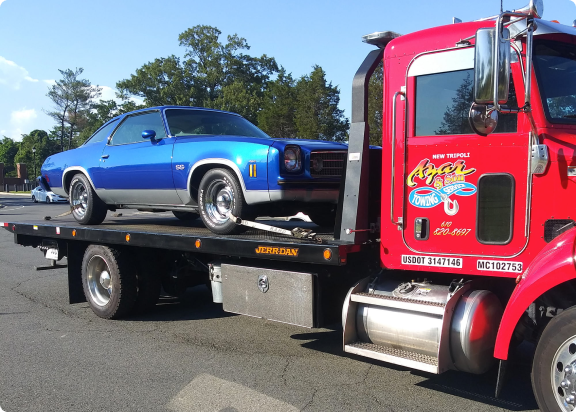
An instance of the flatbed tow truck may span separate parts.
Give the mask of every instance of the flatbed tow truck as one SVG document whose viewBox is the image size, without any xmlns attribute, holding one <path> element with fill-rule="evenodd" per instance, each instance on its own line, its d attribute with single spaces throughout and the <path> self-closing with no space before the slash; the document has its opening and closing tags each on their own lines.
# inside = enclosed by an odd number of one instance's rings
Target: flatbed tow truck
<svg viewBox="0 0 576 412">
<path fill-rule="evenodd" d="M 542 19 L 543 0 L 532 0 L 527 7 L 476 21 L 433 28 L 401 36 L 391 31 L 365 36 L 364 41 L 375 46 L 354 76 L 352 121 L 335 228 L 321 228 L 302 222 L 241 222 L 249 229 L 242 235 L 218 236 L 198 224 L 148 214 L 137 217 L 109 217 L 102 226 L 79 226 L 69 216 L 49 221 L 2 223 L 20 245 L 38 247 L 53 264 L 67 256 L 70 304 L 86 301 L 100 318 L 118 318 L 155 305 L 162 285 L 166 292 L 176 296 L 189 286 L 210 284 L 214 301 L 223 304 L 223 310 L 314 328 L 342 317 L 344 352 L 435 374 L 451 370 L 480 374 L 498 363 L 496 397 L 503 388 L 507 361 L 519 342 L 529 340 L 536 344 L 531 381 L 538 405 L 545 411 L 573 411 L 576 407 L 576 226 L 574 206 L 576 195 L 576 29 Z M 384 90 L 382 151 L 370 150 L 367 108 L 368 79 L 381 62 L 384 70 Z"/>
</svg>

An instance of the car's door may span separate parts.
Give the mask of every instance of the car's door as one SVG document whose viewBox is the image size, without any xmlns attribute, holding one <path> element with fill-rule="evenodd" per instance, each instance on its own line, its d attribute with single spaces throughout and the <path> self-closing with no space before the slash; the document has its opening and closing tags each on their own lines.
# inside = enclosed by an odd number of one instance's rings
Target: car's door
<svg viewBox="0 0 576 412">
<path fill-rule="evenodd" d="M 181 203 L 174 187 L 171 166 L 174 138 L 168 138 L 160 110 L 144 111 L 126 117 L 116 130 L 102 152 L 101 157 L 99 179 L 103 197 L 107 203 L 145 205 L 168 205 Z M 154 130 L 156 134 L 156 139 L 144 139 L 141 134 L 145 130 Z"/>
<path fill-rule="evenodd" d="M 46 193 L 42 188 L 38 188 L 38 189 L 36 192 L 36 199 L 40 202 L 41 202 L 45 201 Z"/>
</svg>

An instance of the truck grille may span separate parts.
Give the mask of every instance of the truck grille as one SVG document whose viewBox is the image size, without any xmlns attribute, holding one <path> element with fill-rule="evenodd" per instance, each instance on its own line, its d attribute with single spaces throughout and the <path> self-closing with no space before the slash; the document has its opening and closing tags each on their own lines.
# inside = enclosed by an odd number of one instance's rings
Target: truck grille
<svg viewBox="0 0 576 412">
<path fill-rule="evenodd" d="M 347 152 L 343 151 L 333 151 L 327 152 L 311 152 L 310 157 L 310 173 L 312 177 L 316 177 L 341 176 L 343 171 L 345 161 Z"/>
</svg>

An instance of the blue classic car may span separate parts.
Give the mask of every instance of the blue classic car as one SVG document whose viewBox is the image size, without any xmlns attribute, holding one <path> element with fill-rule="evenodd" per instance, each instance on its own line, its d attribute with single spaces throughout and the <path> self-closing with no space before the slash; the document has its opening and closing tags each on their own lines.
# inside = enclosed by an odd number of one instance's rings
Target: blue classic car
<svg viewBox="0 0 576 412">
<path fill-rule="evenodd" d="M 229 214 L 250 220 L 258 216 L 284 216 L 304 211 L 319 226 L 333 223 L 347 148 L 345 144 L 311 140 L 273 139 L 242 117 L 233 113 L 202 108 L 163 106 L 126 113 L 107 122 L 79 148 L 49 156 L 42 166 L 42 176 L 53 192 L 69 197 L 74 217 L 80 224 L 100 224 L 110 209 L 131 208 L 159 211 L 171 210 L 178 219 L 191 220 L 200 216 L 205 225 L 213 232 L 223 234 L 237 232 L 240 228 L 229 218 Z"/>
</svg>

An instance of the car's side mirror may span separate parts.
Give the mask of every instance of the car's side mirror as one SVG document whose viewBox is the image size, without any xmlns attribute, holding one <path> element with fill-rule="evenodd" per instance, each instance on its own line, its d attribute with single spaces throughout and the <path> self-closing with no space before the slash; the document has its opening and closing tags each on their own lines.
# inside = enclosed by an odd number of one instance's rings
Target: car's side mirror
<svg viewBox="0 0 576 412">
<path fill-rule="evenodd" d="M 153 130 L 144 130 L 141 135 L 143 139 L 155 139 L 156 137 L 156 132 Z"/>
<path fill-rule="evenodd" d="M 496 39 L 496 28 L 482 28 L 477 31 L 475 39 L 475 59 L 474 82 L 474 101 L 478 104 L 494 104 L 496 89 L 497 91 L 498 104 L 505 104 L 508 98 L 510 75 L 510 63 L 511 57 L 509 40 L 510 34 L 508 29 L 504 28 L 501 32 L 500 38 Z M 497 67 L 495 67 L 495 60 L 497 57 Z"/>
</svg>

